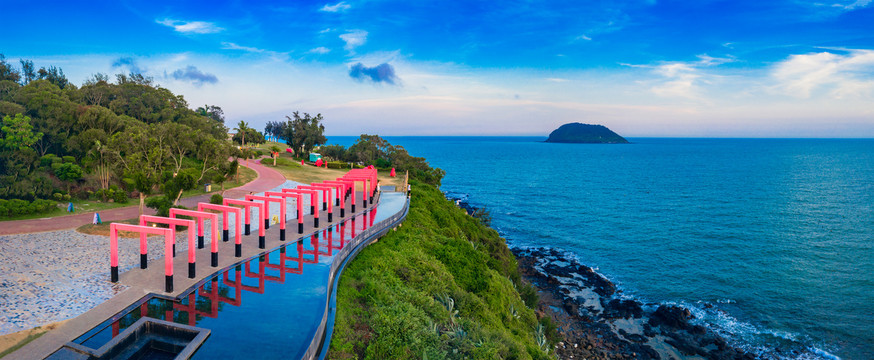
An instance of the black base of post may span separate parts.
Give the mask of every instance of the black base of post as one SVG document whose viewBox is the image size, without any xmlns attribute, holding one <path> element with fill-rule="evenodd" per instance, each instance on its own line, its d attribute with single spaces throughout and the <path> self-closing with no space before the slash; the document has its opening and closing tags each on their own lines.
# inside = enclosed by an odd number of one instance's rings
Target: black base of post
<svg viewBox="0 0 874 360">
<path fill-rule="evenodd" d="M 264 227 L 265 229 L 269 229 L 269 219 L 265 219 L 264 222 Z"/>
<path fill-rule="evenodd" d="M 251 225 L 249 224 L 245 224 L 244 231 L 245 229 L 244 235 L 250 235 L 251 231 Z"/>
<path fill-rule="evenodd" d="M 285 241 L 286 239 L 286 229 L 280 229 L 280 241 Z"/>
<path fill-rule="evenodd" d="M 335 199 L 335 203 L 334 206 L 338 206 L 340 205 L 340 201 L 339 198 L 337 199 Z"/>
<path fill-rule="evenodd" d="M 357 205 L 353 204 L 351 206 L 351 211 L 354 213 L 356 210 L 356 206 Z"/>
<path fill-rule="evenodd" d="M 176 243 L 172 244 L 172 249 L 173 257 L 175 258 L 177 256 L 176 251 L 176 244 L 174 244 Z"/>
<path fill-rule="evenodd" d="M 173 276 L 171 275 L 165 275 L 165 292 L 170 293 L 174 292 L 173 291 Z"/>
<path fill-rule="evenodd" d="M 266 241 L 265 236 L 259 236 L 259 247 L 260 249 L 264 249 L 266 246 Z"/>
<path fill-rule="evenodd" d="M 311 207 L 310 205 L 310 214 L 315 214 L 316 208 L 313 204 Z"/>
<path fill-rule="evenodd" d="M 327 210 L 327 203 L 328 202 L 324 201 L 322 203 L 322 210 L 325 211 Z"/>
<path fill-rule="evenodd" d="M 329 223 L 333 221 L 333 216 L 332 218 L 333 213 L 328 213 L 328 221 Z"/>
<path fill-rule="evenodd" d="M 373 202 L 373 196 L 371 195 L 369 200 L 372 205 Z"/>
<path fill-rule="evenodd" d="M 196 277 L 195 272 L 195 263 L 188 263 L 188 278 L 192 278 L 192 279 Z"/>
<path fill-rule="evenodd" d="M 222 241 L 225 242 L 229 241 L 229 231 L 228 229 L 224 229 L 223 232 Z"/>
<path fill-rule="evenodd" d="M 314 227 L 317 228 L 319 227 L 319 218 L 314 218 Z"/>
<path fill-rule="evenodd" d="M 200 249 L 204 248 L 204 236 L 198 236 L 198 249 Z"/>
<path fill-rule="evenodd" d="M 304 227 L 303 223 L 298 223 L 298 234 L 303 234 L 303 231 Z"/>
<path fill-rule="evenodd" d="M 241 251 L 242 253 L 241 244 L 235 244 L 235 257 L 240 257 L 242 256 Z"/>
<path fill-rule="evenodd" d="M 147 269 L 147 264 L 148 260 L 147 259 L 148 255 L 146 254 L 140 254 L 140 268 L 143 269 Z"/>
<path fill-rule="evenodd" d="M 345 217 L 345 210 L 346 209 L 342 208 L 340 210 L 340 216 L 341 218 Z"/>
<path fill-rule="evenodd" d="M 213 267 L 217 267 L 218 265 L 218 253 L 216 252 L 212 252 L 211 255 L 211 266 Z"/>
<path fill-rule="evenodd" d="M 362 208 L 366 209 L 367 207 L 367 201 L 365 198 L 363 201 Z"/>
<path fill-rule="evenodd" d="M 116 266 L 111 266 L 111 282 L 118 282 L 119 278 L 118 267 Z"/>
</svg>

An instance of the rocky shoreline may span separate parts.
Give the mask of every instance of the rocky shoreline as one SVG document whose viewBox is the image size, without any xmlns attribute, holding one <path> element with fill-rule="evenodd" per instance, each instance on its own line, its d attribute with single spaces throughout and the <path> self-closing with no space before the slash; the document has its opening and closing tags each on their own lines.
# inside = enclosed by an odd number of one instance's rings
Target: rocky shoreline
<svg viewBox="0 0 874 360">
<path fill-rule="evenodd" d="M 554 352 L 563 359 L 757 359 L 755 355 L 729 345 L 726 340 L 705 326 L 693 324 L 694 316 L 689 309 L 677 306 L 658 304 L 644 304 L 632 299 L 622 299 L 614 284 L 590 268 L 554 249 L 540 248 L 523 249 L 513 248 L 513 252 L 517 258 L 522 276 L 538 288 L 541 299 L 538 310 L 542 315 L 549 316 L 558 326 L 563 339 Z"/>
</svg>

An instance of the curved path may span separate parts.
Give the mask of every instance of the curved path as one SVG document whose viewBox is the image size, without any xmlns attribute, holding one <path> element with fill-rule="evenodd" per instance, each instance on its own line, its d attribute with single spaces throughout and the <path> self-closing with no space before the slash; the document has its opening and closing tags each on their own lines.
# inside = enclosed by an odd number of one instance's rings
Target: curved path
<svg viewBox="0 0 874 360">
<path fill-rule="evenodd" d="M 6 235 L 41 232 L 52 231 L 77 228 L 92 222 L 94 212 L 85 212 L 79 214 L 46 218 L 10 221 L 0 222 L 0 235 Z M 226 190 L 224 196 L 233 198 L 242 197 L 246 194 L 261 192 L 277 187 L 285 182 L 285 177 L 277 171 L 262 165 L 259 160 L 242 161 L 240 165 L 255 170 L 258 176 L 252 181 L 236 188 Z M 101 220 L 105 222 L 136 218 L 139 214 L 138 205 L 99 211 Z M 208 202 L 212 193 L 208 193 L 180 199 L 180 204 L 190 208 L 201 202 Z M 153 215 L 155 211 L 147 207 L 144 213 Z"/>
</svg>

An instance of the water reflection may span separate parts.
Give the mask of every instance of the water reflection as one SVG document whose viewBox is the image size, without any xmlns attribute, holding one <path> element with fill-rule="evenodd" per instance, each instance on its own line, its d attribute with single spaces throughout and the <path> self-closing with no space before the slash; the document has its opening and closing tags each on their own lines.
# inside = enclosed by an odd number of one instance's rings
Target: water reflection
<svg viewBox="0 0 874 360">
<path fill-rule="evenodd" d="M 298 327 L 306 327 L 308 322 L 311 329 L 300 334 L 302 338 L 314 331 L 322 316 L 327 295 L 327 280 L 333 258 L 350 245 L 355 236 L 373 225 L 376 209 L 337 224 L 294 242 L 286 244 L 277 249 L 219 272 L 176 301 L 149 295 L 142 302 L 115 316 L 78 338 L 74 342 L 98 349 L 142 317 L 150 317 L 187 325 L 205 327 L 211 329 L 213 341 L 207 341 L 199 352 L 210 352 L 210 347 L 222 345 L 217 339 L 238 330 L 242 317 L 249 319 L 265 319 L 284 314 L 295 316 L 294 321 Z M 265 323 L 261 326 L 247 326 L 247 328 L 266 329 L 272 327 Z M 252 305 L 242 308 L 244 294 Z M 302 339 L 299 348 L 304 348 L 309 339 Z M 228 313 L 224 320 L 218 315 Z M 295 345 L 292 341 L 286 345 Z"/>
</svg>

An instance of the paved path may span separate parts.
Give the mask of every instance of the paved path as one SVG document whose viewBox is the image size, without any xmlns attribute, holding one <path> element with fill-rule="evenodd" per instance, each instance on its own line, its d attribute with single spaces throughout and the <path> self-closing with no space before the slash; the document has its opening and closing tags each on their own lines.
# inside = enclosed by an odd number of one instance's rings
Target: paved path
<svg viewBox="0 0 874 360">
<path fill-rule="evenodd" d="M 94 212 L 86 212 L 81 214 L 47 218 L 0 222 L 0 235 L 22 234 L 70 229 L 74 229 L 92 222 Z M 261 164 L 259 160 L 242 161 L 239 165 L 248 167 L 257 172 L 258 176 L 254 180 L 239 187 L 225 191 L 225 197 L 238 198 L 252 192 L 256 193 L 271 189 L 280 185 L 286 180 L 282 174 Z M 139 214 L 138 205 L 99 211 L 101 220 L 105 222 L 136 218 Z M 212 193 L 180 199 L 180 204 L 190 208 L 201 202 L 208 202 Z M 147 207 L 144 213 L 153 215 L 155 211 Z"/>
</svg>

